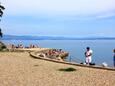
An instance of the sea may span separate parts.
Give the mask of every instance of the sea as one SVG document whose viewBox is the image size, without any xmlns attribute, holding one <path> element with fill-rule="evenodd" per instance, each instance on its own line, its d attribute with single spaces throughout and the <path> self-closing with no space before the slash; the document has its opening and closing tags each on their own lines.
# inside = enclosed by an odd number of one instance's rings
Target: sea
<svg viewBox="0 0 115 86">
<path fill-rule="evenodd" d="M 84 62 L 85 62 L 85 58 L 84 53 L 86 51 L 86 47 L 90 47 L 93 51 L 92 62 L 96 64 L 97 65 L 102 65 L 103 62 L 107 63 L 109 67 L 113 67 L 113 49 L 115 49 L 115 40 L 4 40 L 2 41 L 6 44 L 13 44 L 17 45 L 17 44 L 21 43 L 25 46 L 29 46 L 31 44 L 38 45 L 39 47 L 50 48 L 63 49 L 65 51 L 69 52 L 69 56 L 66 59 L 66 61 L 79 63 Z"/>
</svg>

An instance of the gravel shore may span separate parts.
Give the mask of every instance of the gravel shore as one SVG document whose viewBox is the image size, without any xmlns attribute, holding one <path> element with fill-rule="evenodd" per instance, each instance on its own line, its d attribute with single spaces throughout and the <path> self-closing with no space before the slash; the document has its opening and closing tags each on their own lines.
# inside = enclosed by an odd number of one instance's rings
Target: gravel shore
<svg viewBox="0 0 115 86">
<path fill-rule="evenodd" d="M 38 59 L 31 58 L 27 52 L 0 52 L 0 86 L 115 86 L 115 71 L 105 70 L 99 69 L 87 68 L 76 66 L 51 62 Z M 70 72 L 59 71 L 59 69 L 65 68 L 69 68 L 67 67 L 71 67 L 76 69 L 76 71 Z"/>
</svg>

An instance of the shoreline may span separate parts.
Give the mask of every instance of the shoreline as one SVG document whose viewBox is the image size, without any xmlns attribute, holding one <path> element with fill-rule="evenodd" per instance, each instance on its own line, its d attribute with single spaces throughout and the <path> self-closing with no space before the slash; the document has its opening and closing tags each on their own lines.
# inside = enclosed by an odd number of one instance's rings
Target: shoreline
<svg viewBox="0 0 115 86">
<path fill-rule="evenodd" d="M 54 50 L 50 48 L 26 48 L 28 49 L 24 48 L 23 49 L 21 48 L 18 49 L 14 50 L 16 51 L 23 52 L 29 52 L 30 56 L 34 57 L 35 58 L 46 60 L 55 62 L 60 63 L 68 64 L 77 66 L 86 67 L 99 69 L 110 70 L 115 71 L 115 68 L 113 67 L 105 67 L 97 65 L 86 65 L 74 62 L 72 62 L 64 61 L 64 58 L 66 58 L 68 54 L 69 53 L 65 52 L 59 55 L 59 56 L 65 56 L 60 58 L 57 57 L 53 59 L 52 57 L 54 56 L 52 56 L 48 57 L 44 56 L 45 52 L 49 51 L 50 50 Z M 63 55 L 63 54 L 64 54 L 65 55 Z"/>
<path fill-rule="evenodd" d="M 85 48 L 88 44 L 92 45 L 90 46 L 94 52 L 93 56 L 92 60 L 93 58 L 93 63 L 97 64 L 95 65 L 100 65 L 101 67 L 102 63 L 106 62 L 107 63 L 109 67 L 113 67 L 113 55 L 114 41 L 94 41 L 96 42 L 92 41 L 55 41 L 57 42 L 53 41 L 43 41 L 39 40 L 35 41 L 34 40 L 30 41 L 23 40 L 22 43 L 25 46 L 29 46 L 30 44 L 34 44 L 38 43 L 39 47 L 44 47 L 59 48 L 63 48 L 61 49 L 69 51 L 69 55 L 70 54 L 67 60 L 70 61 L 81 63 L 84 63 L 85 61 L 84 53 L 85 49 Z M 17 45 L 21 42 L 19 41 L 6 41 L 6 43 L 9 43 Z M 109 48 L 102 43 L 111 44 Z M 103 50 L 105 53 L 104 55 Z M 91 44 L 93 43 L 94 45 Z M 56 46 L 58 45 L 59 47 Z M 72 58 L 73 60 L 70 59 Z M 82 45 L 84 46 L 81 46 Z M 104 46 L 104 49 L 103 48 Z"/>
<path fill-rule="evenodd" d="M 17 48 L 13 50 L 14 49 L 12 49 L 8 51 L 19 52 L 28 52 L 31 54 L 29 55 L 35 58 L 46 60 L 52 61 L 53 59 L 53 62 L 57 62 L 58 60 L 58 63 L 61 63 L 73 65 L 84 67 L 94 68 L 101 69 L 110 70 L 115 71 L 115 68 L 113 67 L 104 67 L 100 65 L 86 65 L 74 62 L 72 62 L 64 61 L 64 59 L 70 54 L 68 52 L 64 51 L 63 52 L 63 53 L 59 55 L 58 53 L 58 56 L 54 57 L 51 55 L 49 57 L 44 54 L 49 53 L 49 51 L 55 50 L 57 49 L 47 48 Z M 38 54 L 39 55 L 35 55 L 37 52 Z M 32 53 L 34 52 L 34 54 Z"/>
<path fill-rule="evenodd" d="M 41 57 L 39 56 L 34 52 L 30 52 L 30 56 L 37 59 L 40 59 L 53 62 L 65 64 L 77 66 L 90 68 L 99 69 L 108 70 L 115 71 L 115 68 L 109 67 L 104 67 L 96 65 L 92 66 L 91 65 L 89 66 L 90 65 L 85 65 L 78 63 L 72 62 L 62 61 L 54 59 L 46 58 Z"/>
</svg>

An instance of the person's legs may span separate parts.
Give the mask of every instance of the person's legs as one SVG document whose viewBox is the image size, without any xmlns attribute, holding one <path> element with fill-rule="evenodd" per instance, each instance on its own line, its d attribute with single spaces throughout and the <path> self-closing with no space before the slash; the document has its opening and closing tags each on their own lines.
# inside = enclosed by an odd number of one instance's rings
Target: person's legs
<svg viewBox="0 0 115 86">
<path fill-rule="evenodd" d="M 89 59 L 89 63 L 93 62 L 92 61 L 91 57 L 87 58 Z"/>
<path fill-rule="evenodd" d="M 88 58 L 86 57 L 85 63 L 88 64 Z"/>
<path fill-rule="evenodd" d="M 91 57 L 87 57 L 85 63 L 86 61 L 86 65 L 87 64 L 91 63 L 92 59 L 91 61 Z"/>
</svg>

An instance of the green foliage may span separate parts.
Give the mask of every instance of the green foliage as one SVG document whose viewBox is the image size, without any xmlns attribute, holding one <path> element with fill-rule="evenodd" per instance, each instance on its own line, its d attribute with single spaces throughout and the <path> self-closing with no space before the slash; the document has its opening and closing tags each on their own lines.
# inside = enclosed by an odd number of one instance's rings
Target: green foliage
<svg viewBox="0 0 115 86">
<path fill-rule="evenodd" d="M 76 69 L 71 67 L 67 68 L 62 68 L 58 70 L 60 71 L 69 72 L 76 71 Z"/>
<path fill-rule="evenodd" d="M 8 49 L 7 48 L 1 41 L 0 43 L 0 51 L 4 51 Z"/>
</svg>

